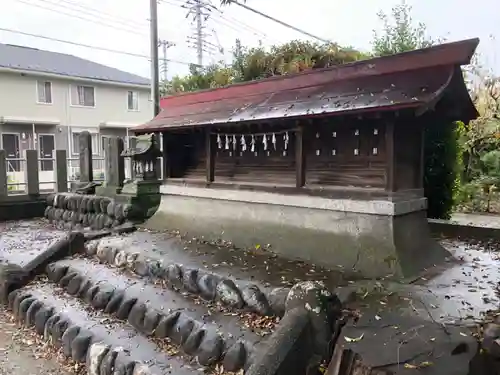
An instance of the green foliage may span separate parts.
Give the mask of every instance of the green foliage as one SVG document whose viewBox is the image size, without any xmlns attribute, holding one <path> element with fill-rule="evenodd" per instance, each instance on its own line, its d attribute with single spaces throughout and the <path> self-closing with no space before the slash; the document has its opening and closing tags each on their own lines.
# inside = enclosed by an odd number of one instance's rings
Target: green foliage
<svg viewBox="0 0 500 375">
<path fill-rule="evenodd" d="M 167 95 L 183 92 L 187 92 L 226 86 L 236 82 L 246 82 L 274 76 L 300 72 L 309 69 L 320 68 L 364 59 L 368 56 L 350 47 L 345 48 L 332 43 L 324 44 L 302 41 L 292 41 L 287 43 L 266 48 L 261 45 L 253 48 L 244 47 L 238 39 L 233 49 L 233 60 L 232 64 L 219 63 L 203 68 L 191 66 L 189 75 L 183 76 L 176 76 L 172 80 L 163 83 L 161 93 Z"/>
<path fill-rule="evenodd" d="M 436 124 L 427 124 L 425 131 L 425 147 L 424 151 L 425 159 L 424 188 L 425 195 L 428 199 L 428 216 L 434 218 L 449 219 L 454 205 L 454 198 L 456 197 L 459 185 L 460 158 L 459 156 L 461 152 L 458 141 L 459 135 L 459 124 L 449 123 L 438 123 Z"/>
<path fill-rule="evenodd" d="M 383 33 L 380 34 L 374 31 L 374 37 L 372 43 L 373 51 L 376 56 L 383 56 L 415 50 L 415 49 L 426 48 L 437 43 L 426 36 L 426 26 L 422 23 L 418 23 L 415 27 L 411 14 L 412 7 L 403 1 L 394 7 L 391 14 L 392 20 L 388 15 L 383 12 L 379 12 L 378 16 L 383 25 Z"/>
<path fill-rule="evenodd" d="M 13 191 L 15 188 L 15 186 L 11 184 L 15 183 L 15 181 L 13 177 L 11 175 L 7 175 L 7 183 L 8 185 L 7 190 L 9 191 Z"/>
</svg>

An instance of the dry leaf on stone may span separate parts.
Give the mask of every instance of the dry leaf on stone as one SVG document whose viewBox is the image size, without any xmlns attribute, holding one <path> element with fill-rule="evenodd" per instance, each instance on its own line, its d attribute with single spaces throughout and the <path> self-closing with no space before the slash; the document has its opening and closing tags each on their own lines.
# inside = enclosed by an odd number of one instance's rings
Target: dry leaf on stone
<svg viewBox="0 0 500 375">
<path fill-rule="evenodd" d="M 358 342 L 362 340 L 364 336 L 364 334 L 361 334 L 360 336 L 356 338 L 352 338 L 345 336 L 344 339 L 348 342 Z"/>
<path fill-rule="evenodd" d="M 409 369 L 420 369 L 429 367 L 433 365 L 433 363 L 428 361 L 425 361 L 417 365 L 414 365 L 409 363 L 405 363 L 404 368 Z"/>
</svg>

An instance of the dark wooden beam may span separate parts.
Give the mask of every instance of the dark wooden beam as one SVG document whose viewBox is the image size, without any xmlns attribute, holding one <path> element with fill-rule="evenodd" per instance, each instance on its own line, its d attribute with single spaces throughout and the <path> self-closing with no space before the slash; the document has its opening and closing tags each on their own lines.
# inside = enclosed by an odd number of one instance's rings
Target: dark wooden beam
<svg viewBox="0 0 500 375">
<path fill-rule="evenodd" d="M 396 156 L 395 149 L 394 135 L 395 131 L 394 126 L 394 121 L 388 121 L 385 127 L 386 131 L 385 132 L 386 156 L 386 191 L 392 192 L 396 191 L 396 182 L 395 173 L 396 168 L 395 154 Z"/>
<path fill-rule="evenodd" d="M 420 152 L 419 175 L 419 179 L 417 185 L 418 188 L 423 188 L 424 186 L 425 163 L 425 124 L 421 124 L 423 125 L 420 125 Z"/>
<path fill-rule="evenodd" d="M 212 183 L 215 179 L 215 162 L 216 144 L 215 146 L 216 140 L 216 136 L 211 133 L 211 129 L 207 127 L 205 136 L 206 138 L 206 177 L 207 183 Z"/>
<path fill-rule="evenodd" d="M 169 155 L 170 153 L 169 140 L 171 136 L 173 135 L 166 132 L 162 132 L 162 157 L 163 161 L 162 168 L 163 166 L 162 172 L 163 180 L 167 180 L 170 176 L 170 172 L 171 162 Z"/>
<path fill-rule="evenodd" d="M 295 144 L 296 178 L 296 187 L 299 188 L 304 187 L 306 183 L 306 157 L 304 137 L 304 129 L 303 125 L 299 125 L 295 133 Z"/>
</svg>

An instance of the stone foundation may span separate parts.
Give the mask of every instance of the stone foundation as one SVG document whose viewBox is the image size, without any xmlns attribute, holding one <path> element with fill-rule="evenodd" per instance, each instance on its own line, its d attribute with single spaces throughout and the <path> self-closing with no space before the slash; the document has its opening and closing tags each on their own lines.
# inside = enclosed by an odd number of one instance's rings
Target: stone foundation
<svg viewBox="0 0 500 375">
<path fill-rule="evenodd" d="M 431 238 L 426 217 L 426 198 L 415 198 L 401 201 L 330 199 L 317 197 L 257 192 L 174 186 L 164 185 L 162 189 L 162 199 L 158 212 L 144 225 L 152 229 L 177 229 L 190 235 L 210 240 L 220 239 L 233 242 L 235 246 L 244 248 L 260 246 L 285 256 L 332 268 L 340 267 L 345 273 L 357 273 L 364 277 L 373 278 L 392 276 L 399 278 L 412 278 L 421 273 L 424 269 L 444 261 L 449 253 Z"/>
<path fill-rule="evenodd" d="M 118 203 L 113 199 L 107 197 L 92 195 L 84 195 L 69 193 L 50 194 L 47 198 L 47 205 L 44 215 L 54 225 L 63 229 L 87 229 L 99 230 L 119 227 L 128 221 L 133 221 L 137 216 L 132 205 Z"/>
</svg>

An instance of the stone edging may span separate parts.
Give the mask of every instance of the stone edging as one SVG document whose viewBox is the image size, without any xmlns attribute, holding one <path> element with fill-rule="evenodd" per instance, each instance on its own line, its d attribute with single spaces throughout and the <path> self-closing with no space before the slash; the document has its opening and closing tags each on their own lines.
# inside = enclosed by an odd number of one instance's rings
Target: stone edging
<svg viewBox="0 0 500 375">
<path fill-rule="evenodd" d="M 174 344 L 182 349 L 186 354 L 197 357 L 199 363 L 203 366 L 208 366 L 221 362 L 226 370 L 235 372 L 245 367 L 251 356 L 250 346 L 241 340 L 229 342 L 220 335 L 215 328 L 192 319 L 182 312 L 175 311 L 165 315 L 136 298 L 125 298 L 125 291 L 116 288 L 108 283 L 94 283 L 69 266 L 53 263 L 47 267 L 46 273 L 50 281 L 57 283 L 66 290 L 68 294 L 82 299 L 96 309 L 112 315 L 121 320 L 125 320 L 140 332 L 148 336 L 153 336 L 160 339 L 168 338 Z"/>
<path fill-rule="evenodd" d="M 161 261 L 143 257 L 139 253 L 125 250 L 118 246 L 115 246 L 105 239 L 88 241 L 85 246 L 86 255 L 95 256 L 101 261 L 118 268 L 125 268 L 141 276 L 155 277 L 164 280 L 168 285 L 200 296 L 204 299 L 210 301 L 218 300 L 227 306 L 239 309 L 246 308 L 258 314 L 265 316 L 283 316 L 285 311 L 285 302 L 289 292 L 290 288 L 276 288 L 266 295 L 256 284 L 250 284 L 239 288 L 234 281 L 206 271 L 186 267 L 180 264 L 163 265 Z"/>
<path fill-rule="evenodd" d="M 500 240 L 500 228 L 485 227 L 481 226 L 468 225 L 446 220 L 434 219 L 428 219 L 429 226 L 432 234 L 436 236 L 440 236 L 468 240 L 466 239 L 481 240 Z"/>
<path fill-rule="evenodd" d="M 47 206 L 44 215 L 49 221 L 57 226 L 68 230 L 89 228 L 95 230 L 99 230 L 117 227 L 126 221 L 134 219 L 134 210 L 131 204 L 123 204 L 115 202 L 113 199 L 107 197 L 92 195 L 85 195 L 69 193 L 58 193 L 47 196 Z"/>
<path fill-rule="evenodd" d="M 13 313 L 17 321 L 28 327 L 34 327 L 37 334 L 42 335 L 46 341 L 50 340 L 55 347 L 62 348 L 64 355 L 80 363 L 86 363 L 88 375 L 112 375 L 116 374 L 149 375 L 150 371 L 148 366 L 140 362 L 134 361 L 119 348 L 112 348 L 100 341 L 90 331 L 72 323 L 70 319 L 62 314 L 56 312 L 54 308 L 32 296 L 18 289 L 10 293 L 8 297 L 8 307 Z"/>
</svg>

